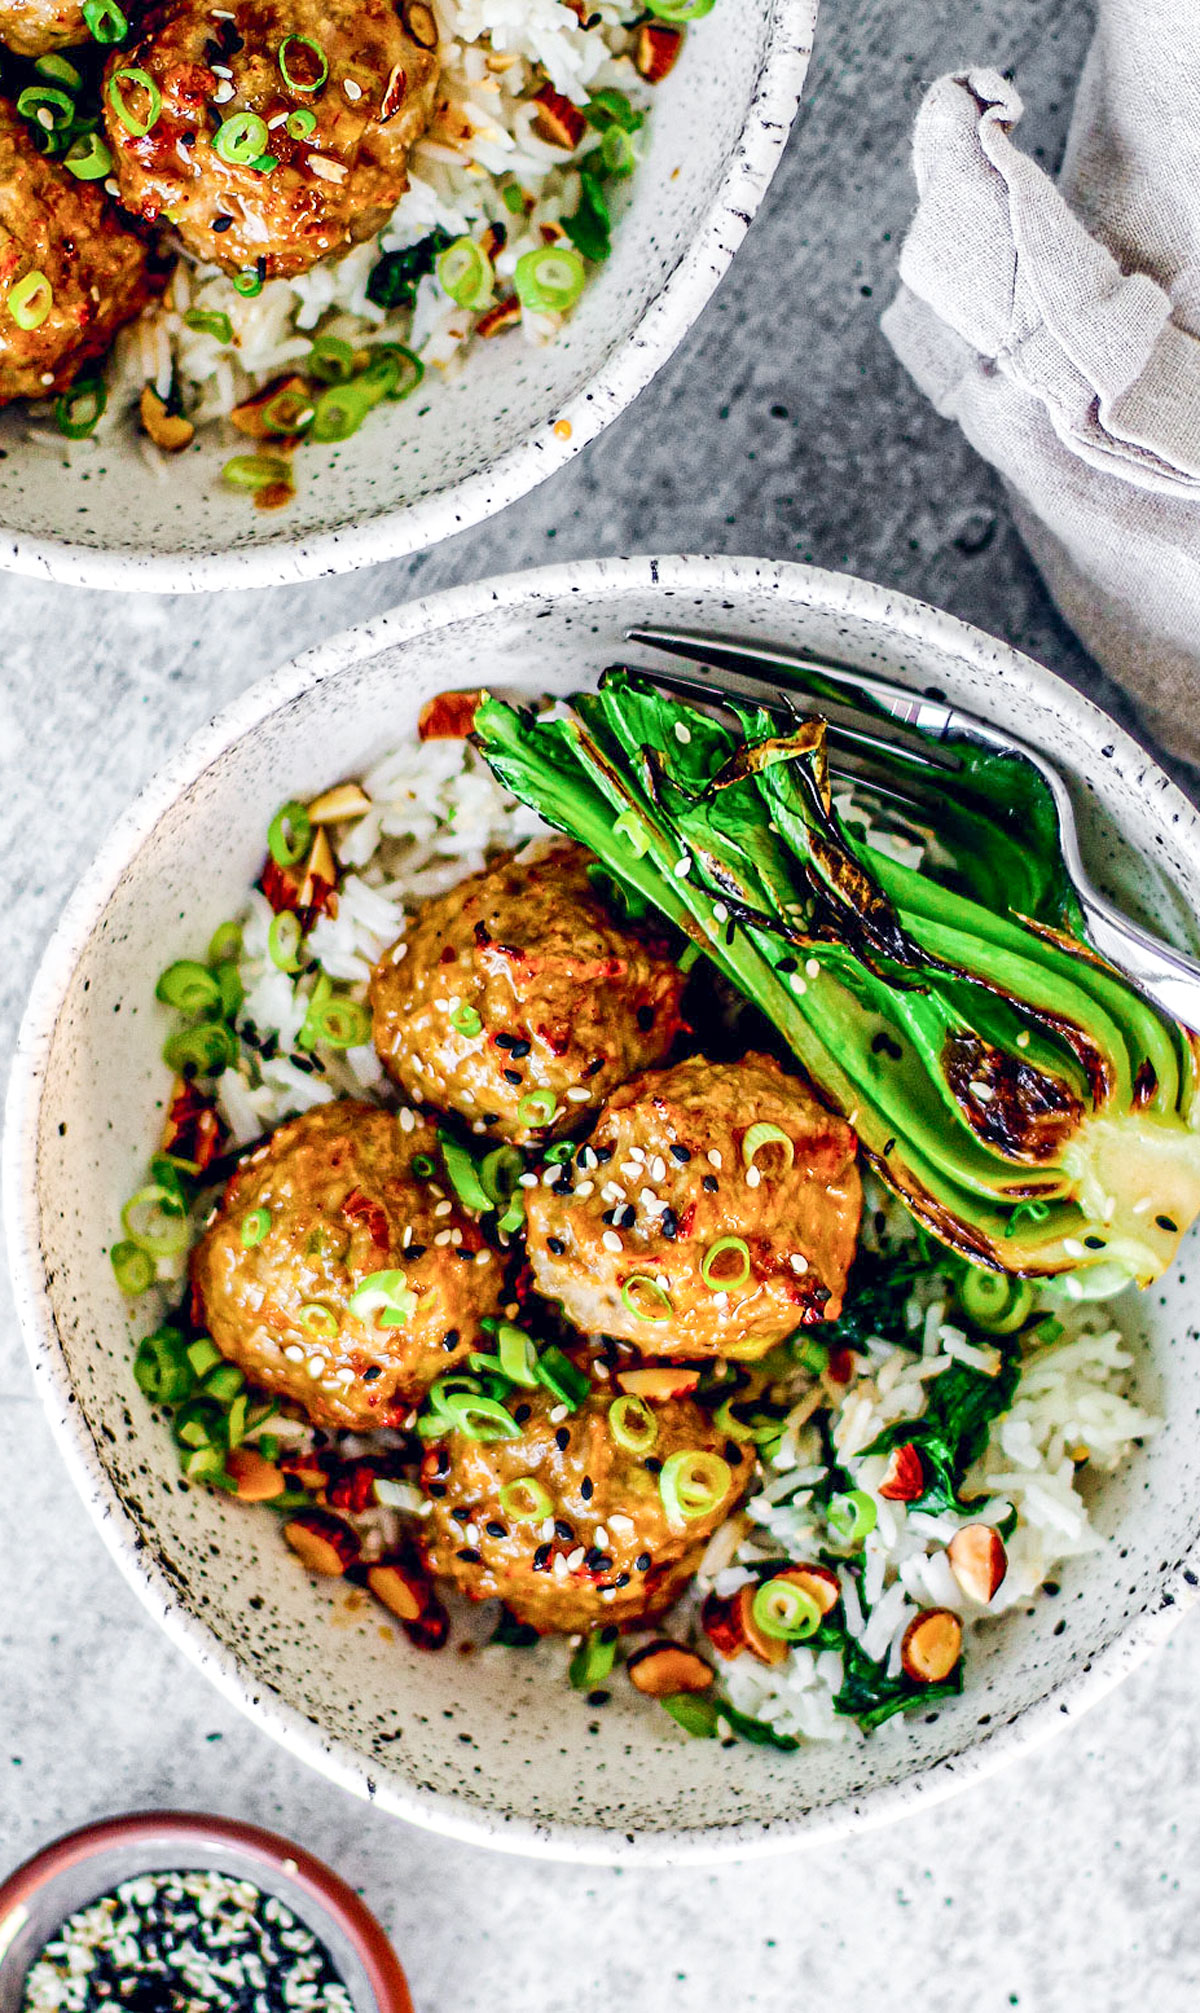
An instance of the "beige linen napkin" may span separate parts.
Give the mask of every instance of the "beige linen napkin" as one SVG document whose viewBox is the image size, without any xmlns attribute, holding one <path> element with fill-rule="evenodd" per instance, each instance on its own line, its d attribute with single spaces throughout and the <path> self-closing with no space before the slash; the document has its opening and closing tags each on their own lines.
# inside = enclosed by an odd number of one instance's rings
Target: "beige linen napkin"
<svg viewBox="0 0 1200 2013">
<path fill-rule="evenodd" d="M 1200 0 L 1101 0 L 1097 32 L 1079 87 L 1067 154 L 1057 188 L 1009 138 L 1023 108 L 1014 87 L 991 69 L 942 77 L 926 95 L 913 138 L 919 206 L 900 258 L 901 289 L 882 322 L 895 352 L 940 412 L 952 417 L 1008 484 L 1017 524 L 1062 613 L 1103 666 L 1127 688 L 1166 748 L 1200 763 Z"/>
</svg>

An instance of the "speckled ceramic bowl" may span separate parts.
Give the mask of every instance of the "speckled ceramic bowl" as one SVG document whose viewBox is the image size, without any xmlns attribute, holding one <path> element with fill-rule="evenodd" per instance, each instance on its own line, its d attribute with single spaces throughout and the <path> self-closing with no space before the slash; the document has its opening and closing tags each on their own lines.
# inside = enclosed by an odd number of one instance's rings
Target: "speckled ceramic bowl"
<svg viewBox="0 0 1200 2013">
<path fill-rule="evenodd" d="M 257 686 L 189 744 L 126 815 L 69 906 L 40 970 L 15 1064 L 7 1141 L 7 1205 L 15 1289 L 42 1391 L 74 1478 L 119 1563 L 172 1638 L 264 1729 L 343 1784 L 412 1820 L 479 1841 L 564 1857 L 661 1861 L 782 1849 L 944 1795 L 1055 1728 L 1117 1680 L 1178 1615 L 1199 1564 L 1196 1503 L 1200 1461 L 1200 1358 L 1194 1318 L 1195 1231 L 1173 1276 L 1126 1309 L 1126 1326 L 1142 1346 L 1142 1393 L 1170 1423 L 1098 1496 L 1096 1518 L 1112 1545 L 1063 1574 L 1062 1594 L 998 1625 L 973 1647 L 966 1695 L 881 1737 L 791 1754 L 691 1741 L 622 1685 L 602 1712 L 540 1673 L 538 1652 L 424 1656 L 337 1584 L 312 1582 L 280 1543 L 273 1517 L 179 1485 L 174 1446 L 153 1422 L 132 1378 L 131 1320 L 105 1257 L 123 1201 L 141 1179 L 166 1086 L 152 980 L 170 957 L 193 954 L 259 870 L 265 817 L 283 798 L 310 796 L 412 732 L 420 703 L 437 689 L 480 683 L 566 690 L 622 653 L 626 626 L 657 619 L 794 642 L 943 691 L 1045 747 L 1075 781 L 1085 847 L 1098 878 L 1186 938 L 1200 909 L 1200 831 L 1195 811 L 1137 747 L 1095 707 L 1027 659 L 942 614 L 863 582 L 804 569 L 722 559 L 661 559 L 583 564 L 465 588 L 406 608 L 324 646 Z"/>
<path fill-rule="evenodd" d="M 132 428 L 103 448 L 76 454 L 76 465 L 27 441 L 19 407 L 0 418 L 0 567 L 90 586 L 169 591 L 268 586 L 373 563 L 424 548 L 505 506 L 553 472 L 624 409 L 671 354 L 712 293 L 747 229 L 778 163 L 802 90 L 812 45 L 818 0 L 723 0 L 689 33 L 682 57 L 656 94 L 648 147 L 615 232 L 612 257 L 595 275 L 558 340 L 536 349 L 515 335 L 477 344 L 466 369 L 449 383 L 431 371 L 417 400 L 379 408 L 358 435 L 338 446 L 298 454 L 299 494 L 287 510 L 263 513 L 219 479 L 238 437 L 222 428 L 207 431 L 158 478 L 147 468 Z"/>
</svg>

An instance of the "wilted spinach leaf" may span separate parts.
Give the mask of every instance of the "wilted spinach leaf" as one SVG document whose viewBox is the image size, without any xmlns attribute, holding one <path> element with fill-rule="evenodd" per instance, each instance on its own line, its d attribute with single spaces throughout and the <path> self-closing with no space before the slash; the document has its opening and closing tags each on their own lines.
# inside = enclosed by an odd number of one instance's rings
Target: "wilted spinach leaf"
<svg viewBox="0 0 1200 2013">
<path fill-rule="evenodd" d="M 390 309 L 414 304 L 418 282 L 433 271 L 437 257 L 452 241 L 448 233 L 439 227 L 416 244 L 403 250 L 383 254 L 370 273 L 366 289 L 368 299 L 381 308 Z"/>
<path fill-rule="evenodd" d="M 947 1680 L 933 1684 L 917 1684 L 902 1671 L 893 1676 L 888 1675 L 885 1662 L 869 1658 L 858 1643 L 848 1637 L 843 1652 L 843 1684 L 834 1702 L 836 1712 L 856 1718 L 864 1731 L 872 1731 L 895 1714 L 916 1705 L 925 1705 L 960 1693 L 963 1685 L 963 1668 L 961 1660 Z"/>
</svg>

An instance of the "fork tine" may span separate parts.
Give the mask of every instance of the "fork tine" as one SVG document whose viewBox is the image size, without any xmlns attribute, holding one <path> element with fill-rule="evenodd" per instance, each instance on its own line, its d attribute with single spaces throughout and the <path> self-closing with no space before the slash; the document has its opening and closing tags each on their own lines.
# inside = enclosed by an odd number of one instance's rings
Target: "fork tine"
<svg viewBox="0 0 1200 2013">
<path fill-rule="evenodd" d="M 917 731 L 900 722 L 878 721 L 847 706 L 823 699 L 818 703 L 832 739 L 893 759 L 899 758 L 922 768 L 953 773 L 962 765 L 957 757 L 924 739 Z M 674 672 L 662 672 L 641 667 L 629 667 L 657 687 L 710 706 L 726 704 L 731 696 L 760 707 L 790 725 L 803 717 L 790 694 L 773 692 L 738 673 L 723 673 L 721 683 Z"/>
<path fill-rule="evenodd" d="M 885 707 L 894 719 L 919 727 L 923 734 L 940 736 L 964 717 L 946 704 L 873 673 L 858 672 L 812 652 L 795 652 L 776 646 L 742 642 L 653 626 L 630 628 L 627 639 L 738 675 L 763 677 L 765 669 L 791 681 L 800 689 L 807 689 L 803 673 L 814 673 L 817 679 L 867 697 Z"/>
</svg>

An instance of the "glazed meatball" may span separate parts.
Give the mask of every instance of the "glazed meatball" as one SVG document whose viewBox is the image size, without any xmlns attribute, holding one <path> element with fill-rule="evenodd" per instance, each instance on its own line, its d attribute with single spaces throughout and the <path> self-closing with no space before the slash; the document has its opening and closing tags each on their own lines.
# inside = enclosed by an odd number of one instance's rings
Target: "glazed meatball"
<svg viewBox="0 0 1200 2013">
<path fill-rule="evenodd" d="M 80 0 L 0 0 L 0 40 L 7 48 L 24 57 L 35 58 L 60 48 L 89 43 L 92 38 L 83 16 Z"/>
<path fill-rule="evenodd" d="M 666 1056 L 681 1025 L 679 1006 L 685 983 L 662 938 L 618 925 L 588 876 L 589 854 L 580 846 L 556 843 L 524 855 L 509 855 L 422 906 L 406 937 L 382 958 L 371 983 L 375 1042 L 384 1064 L 406 1091 L 512 1142 L 546 1138 L 574 1129 L 624 1079 Z"/>
<path fill-rule="evenodd" d="M 38 152 L 27 125 L 10 104 L 0 101 L 0 404 L 19 398 L 40 398 L 67 389 L 85 363 L 104 354 L 118 328 L 141 310 L 153 293 L 146 248 L 119 220 L 118 214 L 97 185 L 79 181 L 62 166 Z M 13 288 L 21 289 L 26 306 L 14 313 Z M 22 327 L 21 320 L 40 318 L 35 328 Z M 44 285 L 34 288 L 29 276 L 40 275 Z"/>
<path fill-rule="evenodd" d="M 436 1134 L 424 1117 L 348 1100 L 318 1107 L 282 1125 L 269 1142 L 248 1156 L 230 1181 L 218 1212 L 192 1255 L 192 1279 L 201 1314 L 215 1343 L 254 1383 L 298 1401 L 314 1424 L 361 1430 L 400 1423 L 435 1378 L 480 1344 L 480 1320 L 495 1311 L 501 1289 L 502 1263 L 426 1168 L 435 1164 Z"/>
<path fill-rule="evenodd" d="M 718 1064 L 694 1057 L 668 1070 L 647 1073 L 613 1094 L 572 1166 L 546 1171 L 552 1184 L 527 1190 L 528 1250 L 538 1290 L 561 1303 L 569 1320 L 583 1331 L 625 1338 L 657 1356 L 758 1358 L 801 1326 L 838 1317 L 856 1241 L 862 1203 L 853 1132 L 822 1107 L 811 1090 L 766 1055 L 749 1054 L 742 1061 Z"/>
<path fill-rule="evenodd" d="M 736 1506 L 750 1484 L 754 1461 L 716 1429 L 708 1412 L 687 1398 L 649 1405 L 594 1386 L 581 1409 L 567 1416 L 550 1393 L 516 1391 L 507 1407 L 521 1423 L 519 1437 L 483 1443 L 456 1432 L 427 1452 L 421 1475 L 432 1507 L 421 1523 L 422 1541 L 429 1568 L 474 1599 L 501 1598 L 519 1619 L 544 1632 L 586 1630 L 598 1623 L 634 1624 L 661 1614 L 673 1604 L 696 1569 L 711 1534 Z M 714 1494 L 711 1507 L 687 1519 L 668 1511 L 676 1455 L 687 1476 L 694 1473 L 686 1457 L 701 1456 L 700 1487 Z M 634 1410 L 634 1424 L 645 1427 L 645 1450 L 633 1453 L 614 1438 L 610 1413 L 615 1403 Z"/>
<path fill-rule="evenodd" d="M 390 0 L 234 0 L 228 13 L 178 0 L 152 11 L 135 46 L 112 55 L 106 72 L 105 121 L 123 205 L 150 222 L 167 216 L 192 254 L 231 271 L 255 269 L 261 279 L 292 276 L 382 229 L 408 184 L 407 155 L 432 115 L 438 70 L 436 22 L 425 0 L 406 0 L 403 15 Z M 145 89 L 119 74 L 139 69 L 152 79 L 162 101 L 158 118 L 142 137 L 128 130 L 111 99 L 115 89 L 139 126 L 152 109 Z"/>
</svg>

